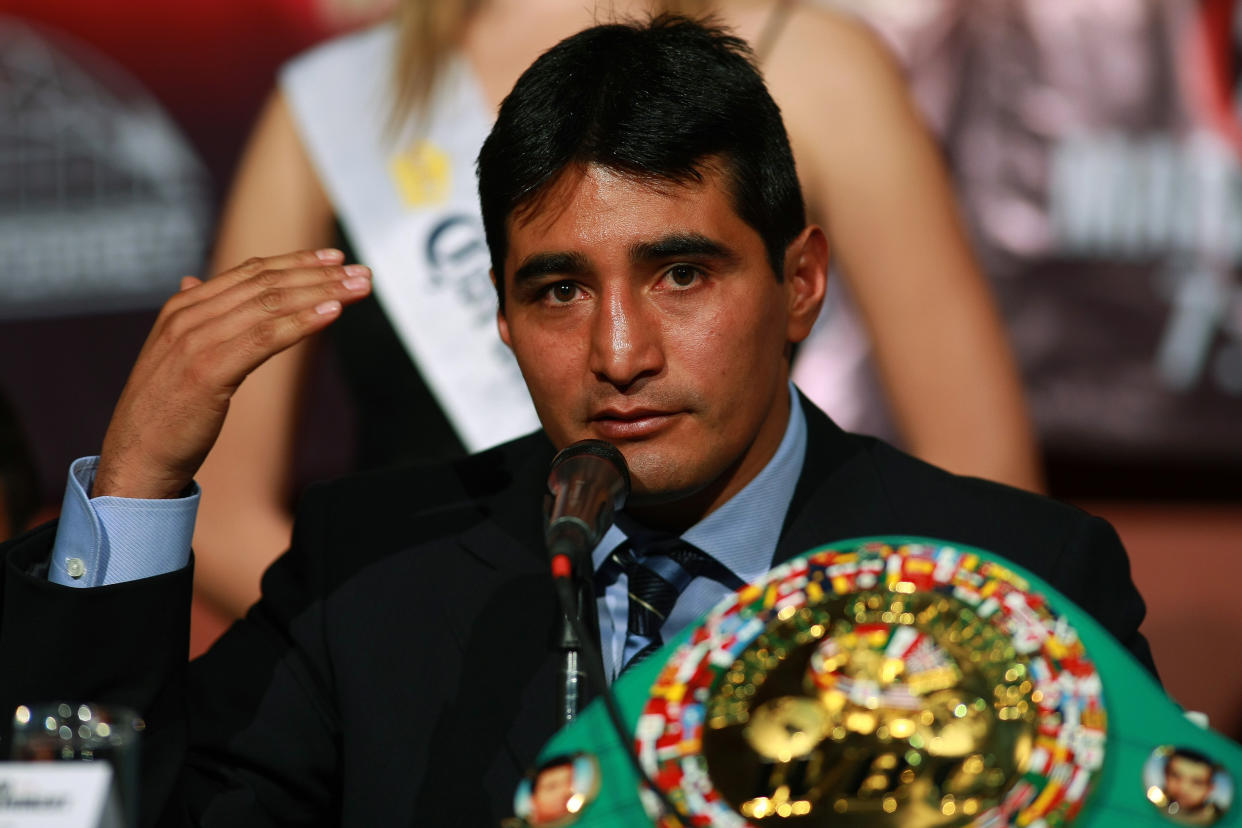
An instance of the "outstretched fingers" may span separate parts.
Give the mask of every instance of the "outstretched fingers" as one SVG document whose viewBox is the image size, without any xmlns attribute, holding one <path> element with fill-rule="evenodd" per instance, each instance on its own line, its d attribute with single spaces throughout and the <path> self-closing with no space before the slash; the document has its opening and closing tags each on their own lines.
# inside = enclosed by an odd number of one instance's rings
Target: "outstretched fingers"
<svg viewBox="0 0 1242 828">
<path fill-rule="evenodd" d="M 312 268 L 316 266 L 336 266 L 344 263 L 344 254 L 339 250 L 329 248 L 315 251 L 304 250 L 265 257 L 253 257 L 232 268 L 221 272 L 210 279 L 204 286 L 212 288 L 207 295 L 227 289 L 250 280 L 266 271 L 282 271 L 301 268 Z"/>
<path fill-rule="evenodd" d="M 229 305 L 238 303 L 238 296 L 251 296 L 268 289 L 344 279 L 360 274 L 369 277 L 369 270 L 361 265 L 343 265 L 343 254 L 335 250 L 305 251 L 264 258 L 254 258 L 239 266 L 223 272 L 205 282 L 191 277 L 182 278 L 180 291 L 166 302 L 162 315 L 167 316 L 188 308 L 196 308 L 205 313 L 218 312 Z"/>
<path fill-rule="evenodd" d="M 305 251 L 250 261 L 204 283 L 193 277 L 182 278 L 179 292 L 166 302 L 124 388 L 106 434 L 94 493 L 134 497 L 173 497 L 188 483 L 216 439 L 233 393 L 247 375 L 271 356 L 332 323 L 346 305 L 365 297 L 371 290 L 370 271 L 361 265 L 345 266 L 340 251 Z"/>
<path fill-rule="evenodd" d="M 371 290 L 370 270 L 363 265 L 323 265 L 315 253 L 307 251 L 261 260 L 262 265 L 243 267 L 247 275 L 239 280 L 237 267 L 203 284 L 189 278 L 183 280 L 182 291 L 166 302 L 148 344 L 168 349 L 198 351 L 244 336 L 248 342 L 271 343 L 274 350 L 263 348 L 259 355 L 260 361 L 330 323 L 344 306 L 367 296 Z"/>
<path fill-rule="evenodd" d="M 209 296 L 175 311 L 170 316 L 169 323 L 172 328 L 189 328 L 210 323 L 218 325 L 220 339 L 231 338 L 247 328 L 292 316 L 327 303 L 349 304 L 367 296 L 371 288 L 370 270 L 361 265 L 301 267 L 281 270 L 266 270 L 213 296 Z"/>
<path fill-rule="evenodd" d="M 192 336 L 205 344 L 197 349 L 200 369 L 199 378 L 221 389 L 234 389 L 247 375 L 270 357 L 324 328 L 339 316 L 346 301 L 355 301 L 369 290 L 369 280 L 360 288 L 343 288 L 330 285 L 316 285 L 283 289 L 278 298 L 269 293 L 260 294 L 247 300 L 232 313 L 211 318 Z"/>
</svg>

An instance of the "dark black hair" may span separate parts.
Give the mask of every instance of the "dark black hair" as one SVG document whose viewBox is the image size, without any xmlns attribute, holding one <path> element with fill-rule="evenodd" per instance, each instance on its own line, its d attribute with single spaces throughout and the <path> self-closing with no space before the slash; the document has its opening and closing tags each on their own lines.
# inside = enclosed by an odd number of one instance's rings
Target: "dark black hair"
<svg viewBox="0 0 1242 828">
<path fill-rule="evenodd" d="M 1166 769 L 1168 762 L 1175 758 L 1181 758 L 1197 764 L 1200 764 L 1208 767 L 1213 775 L 1219 770 L 1220 766 L 1217 762 L 1205 754 L 1193 749 L 1180 747 L 1176 747 L 1168 753 L 1166 761 Z"/>
<path fill-rule="evenodd" d="M 565 766 L 573 766 L 577 758 L 578 754 L 574 753 L 561 753 L 548 758 L 539 764 L 533 775 L 535 777 L 547 770 L 558 767 Z"/>
<path fill-rule="evenodd" d="M 805 210 L 788 139 L 779 111 L 766 88 L 747 45 L 718 26 L 673 15 L 660 15 L 645 23 L 609 24 L 586 29 L 554 46 L 525 71 L 500 107 L 498 118 L 478 157 L 478 173 L 482 214 L 502 309 L 508 218 L 535 206 L 540 195 L 569 165 L 596 165 L 636 178 L 686 183 L 701 180 L 705 169 L 723 170 L 737 215 L 760 235 L 777 278 L 782 278 L 785 249 L 805 226 Z"/>
</svg>

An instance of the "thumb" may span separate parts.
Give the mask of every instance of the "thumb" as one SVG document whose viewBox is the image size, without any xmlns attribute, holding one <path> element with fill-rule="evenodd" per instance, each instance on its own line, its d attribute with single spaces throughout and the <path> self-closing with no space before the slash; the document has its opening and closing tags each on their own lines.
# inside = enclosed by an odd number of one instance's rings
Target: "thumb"
<svg viewBox="0 0 1242 828">
<path fill-rule="evenodd" d="M 203 280 L 188 275 L 181 278 L 180 283 L 179 290 L 183 292 L 203 284 Z"/>
</svg>

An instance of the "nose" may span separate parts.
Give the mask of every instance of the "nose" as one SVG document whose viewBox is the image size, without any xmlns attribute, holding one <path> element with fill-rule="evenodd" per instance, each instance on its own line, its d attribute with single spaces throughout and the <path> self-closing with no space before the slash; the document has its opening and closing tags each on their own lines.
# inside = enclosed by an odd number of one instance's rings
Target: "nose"
<svg viewBox="0 0 1242 828">
<path fill-rule="evenodd" d="M 590 368 L 598 378 L 624 391 L 643 379 L 660 373 L 664 365 L 661 324 L 657 313 L 630 290 L 620 289 L 608 293 L 598 307 L 592 322 Z"/>
</svg>

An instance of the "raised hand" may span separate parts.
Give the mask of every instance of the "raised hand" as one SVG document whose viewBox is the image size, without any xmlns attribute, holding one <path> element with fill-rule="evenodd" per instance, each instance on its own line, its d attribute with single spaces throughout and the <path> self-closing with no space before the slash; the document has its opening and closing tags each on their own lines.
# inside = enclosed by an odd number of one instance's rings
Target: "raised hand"
<svg viewBox="0 0 1242 828">
<path fill-rule="evenodd" d="M 269 357 L 327 326 L 339 316 L 343 306 L 365 297 L 371 290 L 370 270 L 360 265 L 344 266 L 341 251 L 319 250 L 252 259 L 205 282 L 193 277 L 183 277 L 180 291 L 165 303 L 138 357 L 109 423 L 92 494 L 141 498 L 177 498 L 189 484 L 219 434 L 232 396 L 244 378 Z"/>
</svg>

